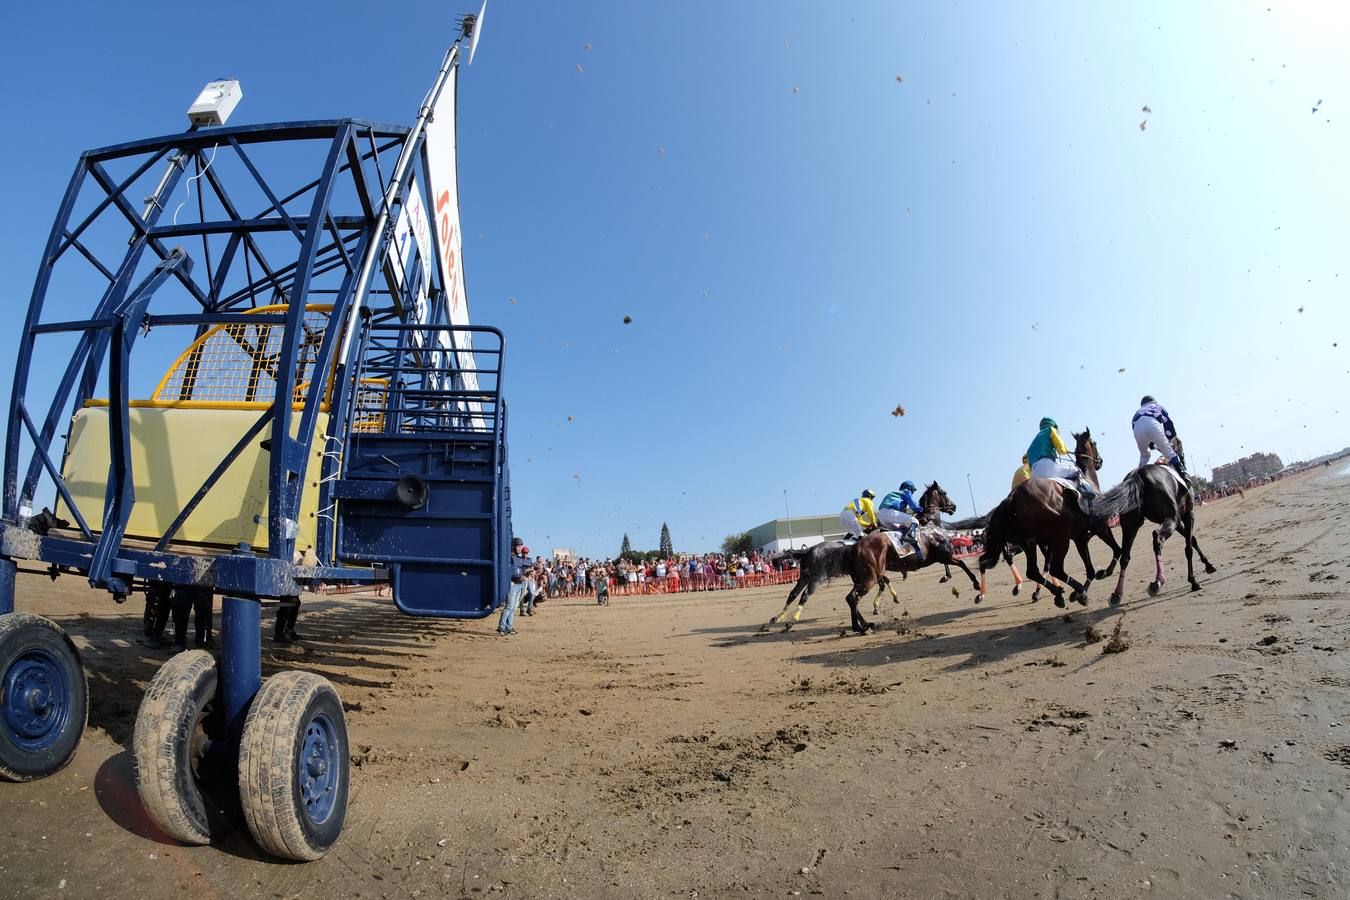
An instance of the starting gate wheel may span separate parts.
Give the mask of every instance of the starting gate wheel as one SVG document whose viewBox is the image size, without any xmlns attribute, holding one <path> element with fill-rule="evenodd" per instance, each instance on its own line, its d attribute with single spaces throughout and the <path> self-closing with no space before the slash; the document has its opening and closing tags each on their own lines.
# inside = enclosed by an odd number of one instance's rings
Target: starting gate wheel
<svg viewBox="0 0 1350 900">
<path fill-rule="evenodd" d="M 342 704 L 333 686 L 321 676 L 307 672 L 283 672 L 268 678 L 249 708 L 240 745 L 239 764 L 240 803 L 250 830 L 261 848 L 281 858 L 305 861 L 321 858 L 340 838 L 347 810 L 350 762 L 347 730 Z"/>
<path fill-rule="evenodd" d="M 132 747 L 137 791 L 150 818 L 170 836 L 187 844 L 207 845 L 219 831 L 212 826 L 200 786 L 211 743 L 223 739 L 223 719 L 216 703 L 218 676 L 215 660 L 207 651 L 195 650 L 177 654 L 160 667 L 147 689 L 135 721 Z"/>
<path fill-rule="evenodd" d="M 55 773 L 69 764 L 82 738 L 88 715 L 88 686 L 79 654 L 62 628 L 47 618 L 27 613 L 0 614 L 0 777 L 13 781 L 29 782 Z"/>
</svg>

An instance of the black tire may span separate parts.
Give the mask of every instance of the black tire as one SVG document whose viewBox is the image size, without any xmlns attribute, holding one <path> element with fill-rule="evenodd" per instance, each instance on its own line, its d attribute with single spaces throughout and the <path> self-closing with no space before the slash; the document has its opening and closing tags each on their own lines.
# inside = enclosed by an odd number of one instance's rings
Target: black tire
<svg viewBox="0 0 1350 900">
<path fill-rule="evenodd" d="M 24 783 L 51 775 L 65 767 L 73 757 L 82 738 L 88 715 L 88 684 L 77 649 L 60 626 L 46 618 L 27 613 L 0 614 L 0 778 Z"/>
<path fill-rule="evenodd" d="M 336 691 L 326 679 L 309 672 L 283 672 L 268 679 L 250 706 L 242 736 L 239 759 L 239 792 L 245 819 L 259 846 L 274 856 L 304 861 L 320 859 L 340 838 L 347 808 L 350 757 L 344 711 Z"/>
<path fill-rule="evenodd" d="M 149 817 L 171 837 L 188 844 L 206 845 L 220 832 L 212 825 L 200 786 L 212 742 L 223 739 L 223 722 L 216 702 L 218 678 L 215 660 L 208 651 L 194 650 L 176 654 L 159 668 L 145 693 L 134 725 L 132 749 L 137 790 Z"/>
</svg>

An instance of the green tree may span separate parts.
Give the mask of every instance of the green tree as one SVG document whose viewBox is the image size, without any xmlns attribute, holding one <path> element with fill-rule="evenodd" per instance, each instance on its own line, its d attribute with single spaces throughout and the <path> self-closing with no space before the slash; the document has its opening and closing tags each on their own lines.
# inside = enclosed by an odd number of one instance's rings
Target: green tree
<svg viewBox="0 0 1350 900">
<path fill-rule="evenodd" d="M 754 549 L 751 535 L 746 532 L 726 536 L 722 543 L 722 549 L 724 553 L 730 554 L 749 553 Z"/>
<path fill-rule="evenodd" d="M 669 529 L 667 524 L 663 522 L 661 529 L 660 536 L 659 551 L 663 557 L 668 558 L 674 555 L 673 546 Z"/>
<path fill-rule="evenodd" d="M 619 554 L 620 558 L 632 555 L 632 548 L 629 536 L 625 533 L 623 537 L 621 548 Z"/>
</svg>

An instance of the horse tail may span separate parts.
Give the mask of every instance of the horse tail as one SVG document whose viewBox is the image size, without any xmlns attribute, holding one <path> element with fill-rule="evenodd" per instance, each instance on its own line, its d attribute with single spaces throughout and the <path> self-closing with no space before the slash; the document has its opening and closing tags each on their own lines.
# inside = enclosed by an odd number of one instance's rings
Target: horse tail
<svg viewBox="0 0 1350 900">
<path fill-rule="evenodd" d="M 995 567 L 1006 546 L 1013 537 L 1013 511 L 1010 498 L 1006 498 L 988 514 L 984 536 L 985 546 L 978 561 L 982 571 Z"/>
<path fill-rule="evenodd" d="M 1093 501 L 1092 514 L 1094 520 L 1108 520 L 1112 517 L 1136 511 L 1142 504 L 1142 479 L 1139 471 L 1133 471 L 1119 484 L 1100 495 Z"/>
<path fill-rule="evenodd" d="M 945 530 L 952 531 L 970 530 L 985 527 L 990 519 L 991 513 L 987 513 L 981 516 L 972 517 L 950 522 L 942 522 L 941 525 Z"/>
</svg>

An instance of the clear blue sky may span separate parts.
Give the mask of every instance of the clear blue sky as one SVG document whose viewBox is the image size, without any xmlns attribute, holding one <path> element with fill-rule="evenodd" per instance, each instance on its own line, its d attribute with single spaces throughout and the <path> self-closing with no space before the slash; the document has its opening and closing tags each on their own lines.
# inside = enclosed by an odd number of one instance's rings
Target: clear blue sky
<svg viewBox="0 0 1350 900">
<path fill-rule="evenodd" d="M 1341 408 L 1350 385 L 1350 54 L 1350 7 L 1337 3 L 942 4 L 856 3 L 533 3 L 492 0 L 476 65 L 463 73 L 460 90 L 461 203 L 471 316 L 506 330 L 516 528 L 535 548 L 612 555 L 626 531 L 638 547 L 654 546 L 666 520 L 679 550 L 711 549 L 724 535 L 783 514 L 785 488 L 793 515 L 834 512 L 862 488 L 939 479 L 968 514 L 967 472 L 981 510 L 999 499 L 1042 414 L 1098 434 L 1110 484 L 1137 461 L 1128 421 L 1141 392 L 1169 405 L 1198 471 L 1262 448 L 1299 458 L 1350 444 Z M 240 77 L 246 94 L 233 123 L 344 116 L 410 122 L 459 15 L 471 2 L 247 3 L 215 8 L 151 2 L 22 4 L 6 11 L 0 167 L 7 175 L 0 252 L 9 316 L 21 315 L 54 208 L 80 150 L 185 128 L 184 108 L 208 78 Z"/>
</svg>

